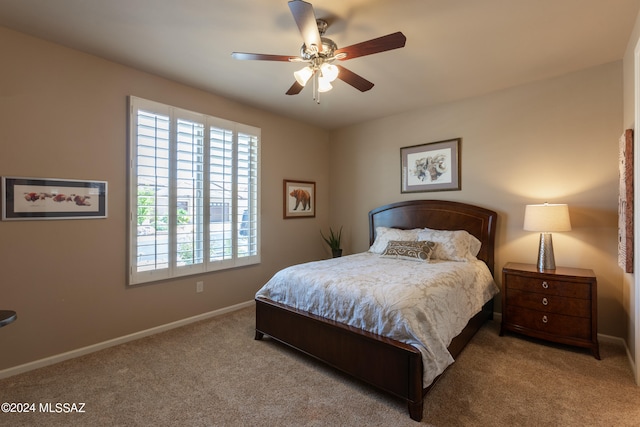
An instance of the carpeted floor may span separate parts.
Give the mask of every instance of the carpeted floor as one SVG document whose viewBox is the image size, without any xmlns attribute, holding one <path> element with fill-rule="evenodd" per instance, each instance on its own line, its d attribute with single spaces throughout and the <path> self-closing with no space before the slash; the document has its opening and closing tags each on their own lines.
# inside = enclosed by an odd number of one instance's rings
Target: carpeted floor
<svg viewBox="0 0 640 427">
<path fill-rule="evenodd" d="M 23 426 L 333 426 L 410 426 L 419 424 L 409 418 L 405 403 L 349 378 L 267 338 L 262 341 L 254 341 L 254 310 L 249 308 L 27 373 L 0 380 L 0 402 L 34 403 L 34 411 L 25 413 L 0 413 L 0 425 Z M 623 347 L 601 342 L 601 361 L 597 361 L 587 351 L 549 345 L 510 335 L 499 338 L 497 322 L 489 322 L 479 332 L 426 398 L 423 425 L 439 426 L 637 426 L 640 422 L 640 388 L 636 387 Z M 64 413 L 77 408 L 84 402 L 83 413 Z M 42 411 L 49 408 L 62 413 Z"/>
</svg>

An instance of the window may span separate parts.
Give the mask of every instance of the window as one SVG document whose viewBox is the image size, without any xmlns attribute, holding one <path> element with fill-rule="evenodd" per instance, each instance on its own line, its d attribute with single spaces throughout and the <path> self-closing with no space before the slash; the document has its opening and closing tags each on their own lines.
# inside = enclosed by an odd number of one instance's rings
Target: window
<svg viewBox="0 0 640 427">
<path fill-rule="evenodd" d="M 130 245 L 129 284 L 136 284 L 256 263 L 260 262 L 259 243 L 259 153 L 260 129 L 180 109 L 135 97 L 130 97 L 130 163 L 129 167 Z"/>
</svg>

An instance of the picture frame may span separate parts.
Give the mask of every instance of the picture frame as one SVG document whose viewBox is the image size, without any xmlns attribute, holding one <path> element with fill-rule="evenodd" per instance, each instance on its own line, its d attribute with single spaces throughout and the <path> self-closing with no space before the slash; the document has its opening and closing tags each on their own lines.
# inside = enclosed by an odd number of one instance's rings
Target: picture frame
<svg viewBox="0 0 640 427">
<path fill-rule="evenodd" d="M 283 182 L 283 219 L 300 218 L 306 218 L 315 217 L 316 210 L 315 205 L 316 198 L 315 195 L 315 182 L 309 181 L 290 180 L 284 179 Z"/>
<path fill-rule="evenodd" d="M 2 180 L 2 220 L 50 220 L 73 219 L 90 219 L 107 218 L 107 181 L 88 181 L 67 179 L 19 177 L 4 176 Z"/>
<path fill-rule="evenodd" d="M 627 129 L 619 139 L 619 171 L 618 224 L 618 265 L 627 273 L 633 273 L 634 253 L 634 179 L 633 129 Z"/>
<path fill-rule="evenodd" d="M 401 148 L 401 193 L 461 190 L 461 182 L 460 153 L 461 137 L 447 140 L 411 146 Z"/>
</svg>

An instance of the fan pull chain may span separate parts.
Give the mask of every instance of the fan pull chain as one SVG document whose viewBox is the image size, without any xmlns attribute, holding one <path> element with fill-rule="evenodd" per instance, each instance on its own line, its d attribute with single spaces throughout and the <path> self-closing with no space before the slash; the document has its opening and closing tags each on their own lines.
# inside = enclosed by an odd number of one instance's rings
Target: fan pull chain
<svg viewBox="0 0 640 427">
<path fill-rule="evenodd" d="M 317 102 L 315 103 L 320 104 L 320 96 L 318 80 L 319 71 L 314 72 L 313 81 L 313 99 Z"/>
</svg>

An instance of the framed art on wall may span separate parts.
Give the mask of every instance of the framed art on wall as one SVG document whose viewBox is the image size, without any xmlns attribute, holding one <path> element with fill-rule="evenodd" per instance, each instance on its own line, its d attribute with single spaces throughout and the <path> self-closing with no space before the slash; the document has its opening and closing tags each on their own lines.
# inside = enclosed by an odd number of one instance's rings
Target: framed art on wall
<svg viewBox="0 0 640 427">
<path fill-rule="evenodd" d="M 619 218 L 618 223 L 618 264 L 627 273 L 633 273 L 634 243 L 634 223 L 633 219 L 634 209 L 634 185 L 633 178 L 634 174 L 633 155 L 633 130 L 628 128 L 619 140 L 619 201 L 618 214 Z"/>
<path fill-rule="evenodd" d="M 460 138 L 400 148 L 401 149 L 401 193 L 459 190 L 461 189 L 460 178 Z"/>
<path fill-rule="evenodd" d="M 2 177 L 2 220 L 38 220 L 61 219 L 94 219 L 107 217 L 107 182 L 101 181 L 86 181 L 48 178 Z"/>
<path fill-rule="evenodd" d="M 315 182 L 305 181 L 285 180 L 283 182 L 283 199 L 284 203 L 283 210 L 283 218 L 287 219 L 294 218 L 315 217 Z"/>
</svg>

